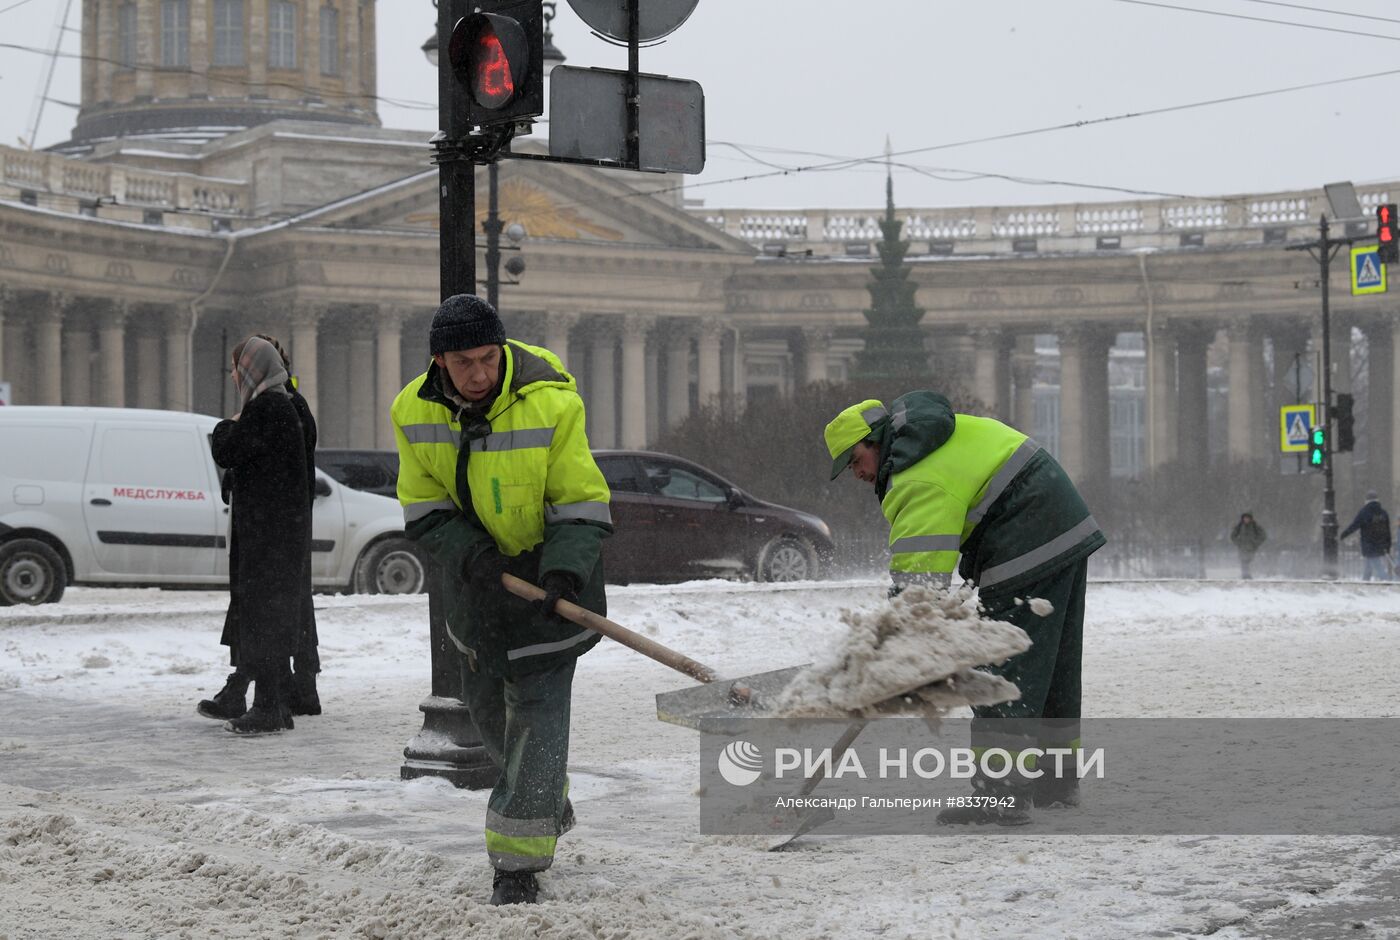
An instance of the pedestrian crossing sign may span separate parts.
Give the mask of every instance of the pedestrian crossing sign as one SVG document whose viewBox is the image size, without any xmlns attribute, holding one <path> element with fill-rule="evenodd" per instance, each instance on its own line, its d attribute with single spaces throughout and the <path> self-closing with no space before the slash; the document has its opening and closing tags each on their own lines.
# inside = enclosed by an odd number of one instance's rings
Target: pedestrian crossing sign
<svg viewBox="0 0 1400 940">
<path fill-rule="evenodd" d="M 1284 405 L 1280 410 L 1281 448 L 1282 453 L 1300 453 L 1309 451 L 1311 429 L 1316 423 L 1316 413 L 1315 406 L 1311 404 Z"/>
<path fill-rule="evenodd" d="M 1386 292 L 1387 287 L 1386 266 L 1380 262 L 1378 245 L 1351 248 L 1351 274 L 1352 294 L 1357 295 Z"/>
</svg>

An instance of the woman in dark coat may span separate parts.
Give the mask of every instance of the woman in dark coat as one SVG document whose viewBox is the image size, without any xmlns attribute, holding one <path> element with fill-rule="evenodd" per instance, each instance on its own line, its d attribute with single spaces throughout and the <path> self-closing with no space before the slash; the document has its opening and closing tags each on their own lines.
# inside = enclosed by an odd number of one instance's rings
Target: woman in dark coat
<svg viewBox="0 0 1400 940">
<path fill-rule="evenodd" d="M 293 667 L 288 703 L 292 715 L 320 715 L 321 711 L 315 676 L 319 673 L 318 637 L 313 606 L 310 551 L 304 566 L 301 609 L 297 647 L 292 657 Z M 246 710 L 246 690 L 251 678 L 236 668 L 222 689 L 212 698 L 199 702 L 197 711 L 206 717 L 225 721 L 240 717 Z M 313 511 L 308 513 L 307 522 L 310 527 L 316 497 L 315 452 L 318 437 L 316 424 L 307 402 L 297 389 L 296 378 L 289 378 L 285 386 L 301 422 L 308 474 L 308 505 Z M 232 664 L 236 667 L 237 658 L 233 651 L 237 638 L 236 620 L 232 608 L 226 618 L 221 644 L 230 647 Z M 290 377 L 292 370 L 290 358 L 279 342 L 268 334 L 256 334 L 258 338 L 267 341 L 276 349 Z M 230 538 L 230 584 L 233 589 L 237 573 L 237 540 Z M 232 474 L 224 474 L 222 493 L 225 504 L 231 502 Z"/>
<path fill-rule="evenodd" d="M 310 537 L 307 469 L 303 431 L 297 411 L 285 387 L 288 377 L 276 348 L 256 335 L 242 342 L 234 351 L 233 378 L 242 402 L 239 414 L 218 424 L 212 434 L 212 453 L 217 464 L 231 472 L 232 507 L 231 540 L 238 548 L 231 554 L 230 607 L 226 628 L 236 668 L 256 683 L 252 708 L 225 726 L 232 732 L 246 734 L 268 733 L 293 728 L 287 697 L 290 683 L 289 659 L 297 647 L 302 619 L 303 582 Z"/>
</svg>

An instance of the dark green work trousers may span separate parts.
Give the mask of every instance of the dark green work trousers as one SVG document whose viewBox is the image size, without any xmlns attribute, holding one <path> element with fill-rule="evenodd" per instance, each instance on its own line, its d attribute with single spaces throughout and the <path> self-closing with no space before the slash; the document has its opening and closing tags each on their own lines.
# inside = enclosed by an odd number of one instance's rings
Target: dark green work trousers
<svg viewBox="0 0 1400 940">
<path fill-rule="evenodd" d="M 512 678 L 492 676 L 463 667 L 463 697 L 492 762 L 502 771 L 489 800 L 485 826 L 486 847 L 495 869 L 524 872 L 542 871 L 551 865 L 563 821 L 568 782 L 567 769 L 572 679 L 577 661 L 571 658 L 547 669 Z"/>
<path fill-rule="evenodd" d="M 1083 559 L 1017 590 L 1014 596 L 984 598 L 985 616 L 1014 624 L 1026 631 L 1033 643 L 1030 649 L 995 667 L 980 667 L 1015 683 L 1022 694 L 1017 701 L 973 708 L 972 739 L 973 748 L 1003 747 L 1013 753 L 1030 746 L 1079 749 L 1080 742 L 1081 679 L 1084 617 L 1088 559 Z M 1046 616 L 1036 614 L 1030 599 L 1041 598 L 1054 606 Z"/>
</svg>

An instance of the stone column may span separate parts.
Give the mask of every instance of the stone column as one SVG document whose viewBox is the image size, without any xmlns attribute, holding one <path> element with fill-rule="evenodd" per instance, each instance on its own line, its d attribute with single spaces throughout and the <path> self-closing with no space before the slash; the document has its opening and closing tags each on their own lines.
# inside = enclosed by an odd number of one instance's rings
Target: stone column
<svg viewBox="0 0 1400 940">
<path fill-rule="evenodd" d="M 1117 336 L 1113 329 L 1095 326 L 1087 329 L 1081 343 L 1081 360 L 1083 368 L 1083 453 L 1084 479 L 1099 484 L 1105 484 L 1111 476 L 1111 413 L 1108 371 L 1110 352 Z"/>
<path fill-rule="evenodd" d="M 10 375 L 8 362 L 6 358 L 7 352 L 6 333 L 7 329 L 6 316 L 13 306 L 13 293 L 11 289 L 5 286 L 0 286 L 0 381 L 8 381 L 13 383 L 13 376 Z"/>
<path fill-rule="evenodd" d="M 63 322 L 62 355 L 63 403 L 67 405 L 84 406 L 92 404 L 91 396 L 92 384 L 92 324 L 75 303 L 67 312 Z"/>
<path fill-rule="evenodd" d="M 1146 338 L 1147 352 L 1147 462 L 1149 472 L 1156 472 L 1176 459 L 1178 438 L 1176 414 L 1176 352 L 1175 331 L 1167 321 L 1158 318 Z"/>
<path fill-rule="evenodd" d="M 34 376 L 35 403 L 43 405 L 62 405 L 62 344 L 63 322 L 67 301 L 64 295 L 55 293 L 49 295 L 34 324 L 35 358 L 31 372 Z"/>
<path fill-rule="evenodd" d="M 802 330 L 804 353 L 804 382 L 809 385 L 828 381 L 828 359 L 832 332 L 829 327 L 819 326 L 803 326 Z"/>
<path fill-rule="evenodd" d="M 1231 460 L 1255 459 L 1259 452 L 1257 442 L 1263 432 L 1256 427 L 1259 395 L 1261 395 L 1262 353 L 1259 333 L 1250 320 L 1237 320 L 1228 326 L 1229 359 L 1228 412 L 1229 416 L 1228 453 Z"/>
<path fill-rule="evenodd" d="M 984 406 L 984 414 L 993 418 L 1002 412 L 1002 403 L 999 398 L 998 367 L 999 354 L 1002 340 L 1000 329 L 993 327 L 979 327 L 973 331 L 974 353 L 974 393 Z M 1063 403 L 1061 422 L 1063 443 L 1064 409 Z"/>
<path fill-rule="evenodd" d="M 649 393 L 647 386 L 646 340 L 647 334 L 654 322 L 654 317 L 629 315 L 623 318 L 622 347 L 622 424 L 620 442 L 624 449 L 644 449 L 647 440 L 646 425 L 647 397 Z"/>
<path fill-rule="evenodd" d="M 1014 406 L 1012 410 L 1011 424 L 1024 433 L 1030 434 L 1034 420 L 1034 398 L 1033 391 L 1037 364 L 1035 350 L 1035 334 L 1023 334 L 1015 338 L 1015 351 L 1012 356 L 1010 366 L 1014 382 Z"/>
<path fill-rule="evenodd" d="M 137 0 L 136 56 L 138 68 L 134 72 L 135 92 L 138 100 L 144 98 L 148 100 L 154 96 L 155 67 L 159 67 L 161 61 L 160 34 L 160 15 L 159 0 Z"/>
<path fill-rule="evenodd" d="M 562 313 L 549 313 L 546 317 L 545 347 L 556 354 L 567 370 L 570 369 L 570 332 L 578 320 L 578 314 Z"/>
<path fill-rule="evenodd" d="M 131 310 L 129 302 L 120 300 L 112 303 L 98 315 L 99 357 L 99 386 L 96 403 L 111 407 L 125 407 L 126 370 L 125 355 L 125 338 L 126 326 Z"/>
<path fill-rule="evenodd" d="M 732 329 L 732 345 L 731 374 L 730 386 L 732 390 L 731 402 L 736 417 L 744 412 L 747 404 L 747 378 L 743 331 L 737 326 Z"/>
<path fill-rule="evenodd" d="M 662 388 L 660 380 L 660 338 L 654 331 L 647 340 L 645 356 L 646 362 L 645 402 L 646 408 L 646 440 L 648 444 L 656 439 L 660 432 L 662 397 Z"/>
<path fill-rule="evenodd" d="M 210 42 L 213 20 L 211 0 L 189 0 L 189 60 L 191 74 L 189 79 L 191 96 L 209 95 L 210 85 L 207 75 L 211 62 L 211 53 Z"/>
<path fill-rule="evenodd" d="M 667 385 L 665 422 L 668 427 L 675 427 L 689 416 L 690 406 L 690 369 L 691 348 L 693 336 L 689 328 L 673 322 L 666 333 L 666 381 Z"/>
<path fill-rule="evenodd" d="M 617 423 L 616 358 L 617 326 L 609 319 L 592 331 L 590 352 L 591 363 L 589 427 L 588 437 L 593 447 L 608 448 L 617 446 Z"/>
<path fill-rule="evenodd" d="M 1215 328 L 1207 326 L 1195 326 L 1182 329 L 1177 335 L 1178 423 L 1178 452 L 1180 459 L 1190 467 L 1207 467 L 1209 456 L 1207 362 L 1207 349 L 1214 337 Z"/>
<path fill-rule="evenodd" d="M 320 64 L 320 9 L 322 0 L 310 0 L 298 12 L 303 19 L 299 26 L 298 52 L 301 56 L 300 64 L 303 77 L 303 83 L 307 89 L 315 89 L 321 87 Z M 307 95 L 314 94 L 308 90 Z"/>
<path fill-rule="evenodd" d="M 1057 459 L 1071 479 L 1082 482 L 1086 471 L 1085 448 L 1086 437 L 1085 418 L 1085 350 L 1086 330 L 1080 326 L 1072 326 L 1058 331 L 1060 375 L 1059 444 Z M 978 355 L 977 388 L 982 389 L 982 358 Z"/>
<path fill-rule="evenodd" d="M 135 407 L 158 409 L 162 407 L 162 390 L 161 386 L 162 364 L 161 336 L 159 330 L 160 321 L 152 316 L 140 317 L 141 322 L 136 331 L 135 353 L 136 389 Z"/>
<path fill-rule="evenodd" d="M 349 399 L 348 444 L 353 449 L 372 449 L 375 445 L 377 415 L 375 411 L 376 385 L 375 326 L 362 314 L 357 316 L 351 330 L 348 355 Z"/>
<path fill-rule="evenodd" d="M 376 397 L 373 416 L 374 446 L 382 450 L 394 450 L 396 446 L 390 414 L 393 401 L 403 386 L 401 376 L 403 323 L 411 313 L 408 309 L 396 307 L 379 308 L 376 321 L 375 372 Z"/>
<path fill-rule="evenodd" d="M 1393 506 L 1395 494 L 1393 485 L 1394 469 L 1392 462 L 1395 403 L 1393 328 L 1388 318 L 1368 322 L 1364 327 L 1368 349 L 1368 380 L 1367 413 L 1365 432 L 1367 455 L 1367 480 L 1382 496 L 1382 505 Z"/>
<path fill-rule="evenodd" d="M 701 321 L 697 343 L 698 359 L 698 399 L 701 407 L 711 406 L 715 404 L 722 390 L 720 360 L 721 342 L 724 329 L 722 323 L 716 319 L 708 318 Z"/>
<path fill-rule="evenodd" d="M 192 410 L 192 402 L 189 384 L 190 376 L 190 347 L 189 338 L 190 314 L 187 308 L 179 306 L 168 308 L 164 318 L 165 328 L 164 348 L 165 360 L 165 408 L 169 410 L 186 411 Z"/>
<path fill-rule="evenodd" d="M 319 341 L 319 323 L 326 311 L 325 307 L 312 304 L 297 304 L 290 318 L 292 347 L 289 351 L 298 379 L 298 389 L 306 401 L 313 415 L 319 419 L 317 362 Z"/>
<path fill-rule="evenodd" d="M 249 82 L 247 94 L 254 96 L 266 96 L 267 92 L 266 84 L 268 60 L 268 32 L 267 3 L 254 0 L 247 4 L 246 14 L 248 26 L 245 51 Z"/>
</svg>

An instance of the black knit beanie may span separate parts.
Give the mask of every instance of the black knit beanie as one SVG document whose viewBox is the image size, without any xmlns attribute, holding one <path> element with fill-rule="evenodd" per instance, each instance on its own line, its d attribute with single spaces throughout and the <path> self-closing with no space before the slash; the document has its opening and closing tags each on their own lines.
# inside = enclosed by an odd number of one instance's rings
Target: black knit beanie
<svg viewBox="0 0 1400 940">
<path fill-rule="evenodd" d="M 436 355 L 450 351 L 458 351 L 494 344 L 500 345 L 506 342 L 504 327 L 495 309 L 486 301 L 474 295 L 458 294 L 448 298 L 441 303 L 433 319 L 430 330 L 430 354 Z"/>
</svg>

